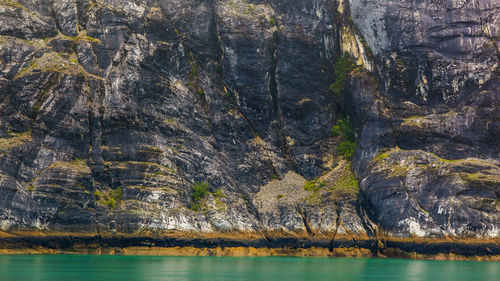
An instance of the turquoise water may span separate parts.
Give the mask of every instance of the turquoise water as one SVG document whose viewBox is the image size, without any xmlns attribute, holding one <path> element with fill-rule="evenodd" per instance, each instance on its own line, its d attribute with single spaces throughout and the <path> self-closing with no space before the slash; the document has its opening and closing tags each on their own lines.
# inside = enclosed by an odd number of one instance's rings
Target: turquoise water
<svg viewBox="0 0 500 281">
<path fill-rule="evenodd" d="M 169 257 L 123 256 L 67 255 L 0 255 L 0 280 L 149 280 L 267 280 L 291 281 L 298 280 L 340 280 L 344 281 L 365 280 L 402 280 L 421 281 L 437 280 L 442 281 L 450 280 L 455 281 L 459 280 L 476 281 L 500 280 L 500 262 L 429 261 L 394 259 L 307 258 L 287 257 L 264 257 L 260 258 L 244 257 Z"/>
</svg>

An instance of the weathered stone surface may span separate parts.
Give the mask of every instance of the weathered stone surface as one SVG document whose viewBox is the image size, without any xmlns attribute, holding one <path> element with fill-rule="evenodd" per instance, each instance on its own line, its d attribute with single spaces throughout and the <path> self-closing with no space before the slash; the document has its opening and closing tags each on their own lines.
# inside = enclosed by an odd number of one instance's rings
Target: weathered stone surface
<svg viewBox="0 0 500 281">
<path fill-rule="evenodd" d="M 325 0 L 265 1 L 256 0 L 70 1 L 0 1 L 0 210 L 0 229 L 6 232 L 38 231 L 84 233 L 162 234 L 176 232 L 215 234 L 241 232 L 272 237 L 281 236 L 354 239 L 385 234 L 398 237 L 457 238 L 476 237 L 498 238 L 500 172 L 499 168 L 500 32 L 500 5 L 494 1 L 403 1 L 371 0 L 329 1 Z M 331 136 L 329 131 L 341 114 L 349 117 L 357 132 L 357 149 L 352 166 L 360 184 L 349 183 L 351 163 L 334 154 L 340 138 Z M 334 62 L 346 51 L 356 65 L 349 72 L 345 90 L 337 97 L 328 87 L 334 80 Z M 198 201 L 193 195 L 193 184 L 208 181 L 208 194 Z M 314 179 L 316 184 L 310 191 L 303 188 Z"/>
<path fill-rule="evenodd" d="M 355 166 L 370 217 L 384 230 L 398 236 L 498 237 L 499 217 L 498 197 L 500 188 L 498 126 L 496 117 L 500 111 L 498 31 L 500 5 L 494 1 L 398 1 L 397 5 L 390 1 L 352 0 L 350 4 L 351 18 L 371 49 L 377 68 L 378 86 L 352 80 L 352 102 L 357 109 L 353 113 L 363 121 Z M 372 95 L 365 94 L 368 87 L 375 88 Z M 373 100 L 372 104 L 364 103 Z"/>
</svg>

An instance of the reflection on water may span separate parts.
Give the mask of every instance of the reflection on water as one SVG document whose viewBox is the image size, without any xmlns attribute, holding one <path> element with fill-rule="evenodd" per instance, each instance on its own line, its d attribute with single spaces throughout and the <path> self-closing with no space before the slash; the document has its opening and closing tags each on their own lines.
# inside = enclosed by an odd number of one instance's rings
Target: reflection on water
<svg viewBox="0 0 500 281">
<path fill-rule="evenodd" d="M 6 255 L 0 257 L 0 280 L 153 280 L 277 280 L 281 281 L 290 280 L 338 280 L 347 281 L 370 280 L 407 280 L 411 281 L 448 280 L 472 280 L 497 281 L 500 275 L 500 263 L 496 262 L 428 261 L 392 259 L 313 258 L 281 257 L 238 258 L 234 257 L 157 257 L 135 256 L 51 255 L 22 256 Z"/>
</svg>

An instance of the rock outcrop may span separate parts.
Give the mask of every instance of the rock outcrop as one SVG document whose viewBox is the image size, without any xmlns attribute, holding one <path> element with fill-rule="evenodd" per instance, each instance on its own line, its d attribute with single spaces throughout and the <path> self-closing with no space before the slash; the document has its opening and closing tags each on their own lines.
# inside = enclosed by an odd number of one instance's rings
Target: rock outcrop
<svg viewBox="0 0 500 281">
<path fill-rule="evenodd" d="M 23 237 L 26 233 L 135 236 L 162 237 L 184 233 L 190 237 L 226 237 L 231 233 L 269 241 L 282 237 L 325 242 L 331 250 L 336 241 L 375 241 L 383 237 L 439 239 L 449 241 L 464 239 L 498 239 L 500 228 L 500 4 L 491 0 L 464 1 L 314 0 L 160 0 L 80 0 L 76 1 L 0 0 L 0 229 L 5 235 Z M 356 127 L 357 147 L 353 160 L 340 156 L 336 149 L 343 138 L 329 132 L 343 115 Z M 342 89 L 331 90 L 330 84 L 338 81 L 338 62 L 345 52 L 350 62 Z M 374 242 L 366 247 L 375 252 L 382 246 Z"/>
</svg>

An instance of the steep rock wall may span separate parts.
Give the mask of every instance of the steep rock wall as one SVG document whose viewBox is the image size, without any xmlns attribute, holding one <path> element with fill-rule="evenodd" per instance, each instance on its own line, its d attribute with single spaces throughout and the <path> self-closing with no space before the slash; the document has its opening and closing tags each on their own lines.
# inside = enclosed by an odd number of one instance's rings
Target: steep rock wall
<svg viewBox="0 0 500 281">
<path fill-rule="evenodd" d="M 152 1 L 61 1 L 0 1 L 0 150 L 0 224 L 2 231 L 12 233 L 29 231 L 87 233 L 163 234 L 173 232 L 216 233 L 239 232 L 278 236 L 321 237 L 328 239 L 376 236 L 427 237 L 498 237 L 500 168 L 498 161 L 499 141 L 499 5 L 492 1 L 396 1 L 376 0 L 330 1 L 324 0 L 264 1 L 235 0 L 221 1 L 174 0 Z M 331 136 L 329 131 L 341 114 L 347 115 L 357 128 L 358 142 L 353 168 L 360 181 L 360 190 L 334 187 L 350 174 L 350 163 L 334 155 L 339 139 Z M 350 75 L 340 103 L 329 89 L 336 60 L 346 51 L 357 65 Z M 192 185 L 207 180 L 210 193 L 203 199 L 201 208 L 195 208 Z M 302 189 L 306 181 L 317 177 L 327 184 L 319 190 L 309 191 Z"/>
</svg>

